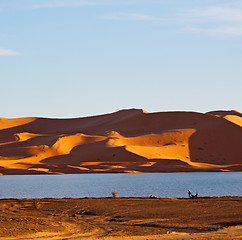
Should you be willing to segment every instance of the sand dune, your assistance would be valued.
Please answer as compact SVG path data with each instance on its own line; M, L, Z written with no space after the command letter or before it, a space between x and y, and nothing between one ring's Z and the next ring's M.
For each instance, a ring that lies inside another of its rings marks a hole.
M242 127L242 114L240 112L236 111L213 111L215 112L210 112L210 114L212 114L216 116L221 117L241 127Z
M69 173L116 172L163 172L186 171L242 171L242 114L236 111L215 111L206 113L186 112L167 112L149 113L139 109L130 109L108 114L90 117L70 119L26 118L12 119L0 118L0 174L25 174L54 173L58 174Z
M12 128L17 126L21 126L21 125L29 123L35 120L37 118L22 118L14 119L0 118L0 128L1 130L4 129Z

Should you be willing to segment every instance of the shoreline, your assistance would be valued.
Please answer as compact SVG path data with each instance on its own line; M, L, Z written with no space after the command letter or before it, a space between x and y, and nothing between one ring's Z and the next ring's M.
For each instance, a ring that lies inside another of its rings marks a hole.
M41 172L36 173L26 172L25 172L21 174L21 170L20 173L16 173L6 174L0 173L0 176L27 176L33 176L52 175L80 175L89 174L87 175L96 174L149 174L172 173L239 173L241 172L242 174L242 170L233 170L229 171L219 170L221 171L216 170L212 170L210 171L206 170L202 171L201 169L196 170L198 171L194 170L188 171L187 170L181 171L155 171L137 172L136 171L126 172L113 171L108 172L102 171L103 172L98 171L86 172L81 172L75 173L77 172L59 173Z
M138 196L134 197L120 197L118 196L114 198L110 196L104 197L62 197L58 198L54 197L47 197L23 198L0 198L0 202L2 200L20 200L18 201L25 200L32 200L36 199L45 200L74 200L93 199L131 199L129 200L136 199L148 199L152 200L156 199L161 200L196 200L211 199L236 198L241 198L242 200L242 195L240 196L236 196L226 195L224 196L205 196L194 198L190 197L170 197L172 198L166 197L159 197L155 198L147 197L142 197Z
M40 199L40 203L38 207L34 207L34 199L0 199L0 239L42 239L103 239L107 240L118 239L136 240L183 239L239 239L242 235L242 217L239 210L242 209L242 197L225 196L223 197L181 198L164 198L152 199L143 197L123 198L62 198L58 199L54 198L46 198Z

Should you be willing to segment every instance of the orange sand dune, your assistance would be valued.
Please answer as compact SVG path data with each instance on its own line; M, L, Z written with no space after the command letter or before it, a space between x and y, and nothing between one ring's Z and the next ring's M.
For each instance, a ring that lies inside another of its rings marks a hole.
M209 112L209 113L219 117L221 117L242 127L242 114L239 112L234 110L232 111L219 111Z
M143 110L131 109L108 114L90 117L70 119L26 118L12 119L0 118L0 174L29 174L52 173L60 174L67 173L119 172L166 172L189 171L242 171L242 114L236 111L217 111L205 113L187 112L168 112L148 113Z
M22 125L32 122L37 118L22 118L14 119L0 118L0 129L4 129L11 128Z

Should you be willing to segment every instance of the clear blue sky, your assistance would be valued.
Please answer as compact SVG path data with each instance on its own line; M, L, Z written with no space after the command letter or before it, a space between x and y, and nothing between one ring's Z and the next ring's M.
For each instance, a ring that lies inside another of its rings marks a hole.
M203 112L220 109L235 109L242 112L242 0L100 0L0 0L0 117L44 116L49 117L73 117L93 115L111 112L126 108L142 108L149 112L186 110Z

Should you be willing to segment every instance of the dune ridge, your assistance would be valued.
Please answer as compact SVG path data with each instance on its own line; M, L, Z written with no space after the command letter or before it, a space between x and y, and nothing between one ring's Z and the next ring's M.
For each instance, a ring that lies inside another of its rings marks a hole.
M206 113L190 112L165 112L149 113L141 109L127 109L112 113L90 117L67 119L32 118L0 119L0 174L36 174L47 173L51 174L78 173L111 172L173 172L196 171L242 171L242 114L237 111L215 111Z

